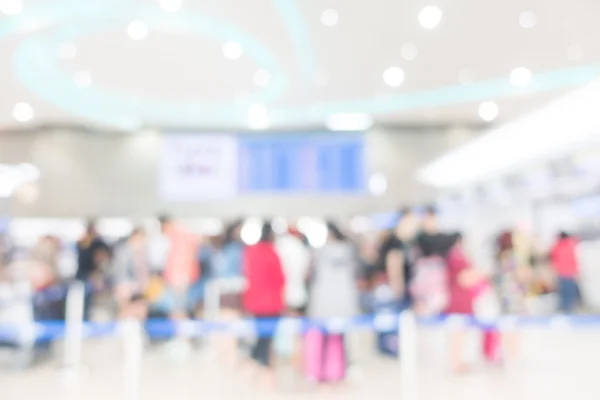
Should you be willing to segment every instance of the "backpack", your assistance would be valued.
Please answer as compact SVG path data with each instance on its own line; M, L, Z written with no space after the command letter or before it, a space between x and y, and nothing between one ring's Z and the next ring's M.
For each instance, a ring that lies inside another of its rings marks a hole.
M414 268L414 275L409 289L413 300L414 309L417 314L421 316L433 316L441 314L447 308L449 301L449 288L447 272L447 267L445 259L439 256L431 256L417 259Z

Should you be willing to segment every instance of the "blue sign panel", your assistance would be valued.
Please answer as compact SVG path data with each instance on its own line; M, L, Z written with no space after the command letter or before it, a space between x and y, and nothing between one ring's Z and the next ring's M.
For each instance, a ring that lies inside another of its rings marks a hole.
M349 135L327 134L277 137L273 136L263 136L239 137L239 184L241 193L264 192L300 192L329 194L342 193L360 193L364 191L366 174L365 149L363 136L356 134Z

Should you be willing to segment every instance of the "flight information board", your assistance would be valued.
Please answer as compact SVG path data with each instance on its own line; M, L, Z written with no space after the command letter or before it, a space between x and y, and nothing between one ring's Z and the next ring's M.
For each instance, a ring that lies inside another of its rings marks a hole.
M327 194L344 193L361 193L365 190L366 171L364 136L357 134L328 134L280 136L238 136L238 181L240 193L262 192Z

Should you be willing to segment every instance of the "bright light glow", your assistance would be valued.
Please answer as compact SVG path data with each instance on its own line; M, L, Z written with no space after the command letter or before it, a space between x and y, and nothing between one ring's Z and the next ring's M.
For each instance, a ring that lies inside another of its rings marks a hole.
M600 79L563 97L534 112L491 131L474 141L443 156L419 172L419 180L440 187L466 186L511 173L573 152L600 138L600 115L597 111L597 104L600 104Z
M20 14L23 10L23 5L21 0L0 0L0 12L6 15L11 16L15 16Z
M121 218L103 218L98 221L97 228L99 232L104 236L111 238L119 238L124 237L130 234L134 228L132 223L130 220Z
M401 55L405 60L409 61L413 61L416 59L418 52L417 46L411 43L407 43L402 46L400 51Z
M40 194L40 190L38 185L33 183L27 183L18 186L15 190L13 194L14 198L18 201L23 204L28 205L35 203L39 198Z
M388 180L384 173L376 172L371 175L369 179L369 190L372 195L377 196L382 196L386 193L388 186Z
M24 163L17 165L0 164L0 198L7 198L13 195L14 191L22 185L32 184L38 181L41 175L40 170L34 165L26 163Z
M214 236L219 235L223 233L225 228L223 222L217 218L204 218L199 220L198 233L209 236Z
M258 218L248 218L243 224L240 232L241 240L247 245L253 245L257 243L260 239L262 228L263 221Z
M41 173L38 167L32 164L28 163L22 163L17 166L19 175L22 182L27 182L29 183L37 181L41 177Z
M567 53L567 57L570 61L574 62L578 62L582 60L584 55L581 46L580 46L576 44L572 44L568 49Z
M260 69L255 72L253 77L253 81L255 85L261 87L265 87L269 85L271 80L271 74L268 70Z
M364 216L357 216L353 217L350 223L350 227L353 232L358 233L364 233L370 231L373 227L371 221L368 217Z
M339 113L331 116L326 120L326 125L329 130L336 131L360 131L369 129L373 124L373 120L371 116L367 114L357 113Z
M490 101L486 101L481 103L480 104L478 110L479 115L481 119L487 122L493 121L497 117L499 113L499 109L498 105L494 102Z
M79 71L75 73L74 78L74 82L78 87L83 88L89 87L91 84L91 74L87 71Z
M64 42L60 47L60 56L63 58L67 59L71 59L75 57L77 53L77 47L74 43L70 42Z
M405 79L405 75L404 71L400 68L396 66L392 66L387 69L383 74L383 79L386 84L391 87L399 87L403 83Z
M159 0L159 4L161 8L165 11L170 12L175 12L181 9L183 1L181 0Z
M263 104L255 103L248 108L247 117L248 125L253 129L265 129L269 127L270 123L268 112L266 108Z
M224 43L222 50L225 57L229 59L234 60L239 59L243 54L243 50L240 44L236 42L232 41L228 41Z
M282 234L288 231L288 223L286 219L282 217L277 217L273 219L271 224L274 232L277 234Z
M337 25L337 24L339 20L339 16L337 11L333 9L327 9L322 12L321 17L321 22L326 26L327 26L331 27Z
M474 82L475 80L475 75L473 71L469 69L465 69L459 72L459 82L464 85L470 84Z
M304 234L308 238L309 243L312 247L319 248L324 246L327 240L328 232L326 225L323 220L312 218L307 217L303 217L298 220L297 225L298 230Z
M29 15L21 22L20 22L18 27L15 31L15 33L22 34L26 34L43 30L51 27L54 23L51 18L40 15Z
M25 122L29 121L33 118L34 114L32 107L27 103L23 102L19 102L14 106L13 111L13 117L19 122Z
M127 28L127 32L130 38L137 41L145 39L148 36L149 30L148 26L144 22L137 20L130 22Z
M442 19L443 13L439 7L433 5L429 5L422 9L418 17L420 23L424 28L429 29L433 29L438 26Z
M9 228L9 234L19 245L23 245L28 247L34 244L41 236L48 235L54 235L63 239L67 242L75 242L80 239L85 230L84 224L81 220L75 219L44 219L22 218L16 218L11 221Z
M510 76L510 80L513 85L518 87L522 87L527 86L530 82L532 77L532 73L528 68L524 67L519 67L514 69L513 69Z
M530 29L534 28L537 23L537 18L536 14L531 11L523 11L519 16L519 22L522 27L526 29Z

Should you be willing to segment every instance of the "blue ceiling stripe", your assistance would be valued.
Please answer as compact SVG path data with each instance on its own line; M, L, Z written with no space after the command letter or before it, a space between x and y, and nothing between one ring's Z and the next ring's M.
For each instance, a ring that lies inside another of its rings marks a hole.
M316 75L316 65L314 51L311 38L310 30L305 21L295 1L296 0L275 0L275 4L278 11L285 24L291 39L298 60L301 73L304 80L312 82Z
M70 0L62 2L50 2L27 10L22 16L4 18L0 23L0 37L20 32L32 20L49 22L55 30L44 31L42 35L30 35L18 46L13 59L13 67L17 77L23 85L49 103L80 116L108 125L120 126L122 121L130 121L139 118L145 123L156 125L171 125L175 124L233 128L246 126L246 108L233 100L224 102L203 101L199 99L190 102L145 98L131 94L114 92L94 85L85 89L77 88L68 74L59 67L57 58L58 48L62 40L75 40L83 35L123 26L123 22L136 18L147 20L152 29L169 31L173 29L192 34L208 36L223 41L232 39L241 43L247 55L261 67L270 70L273 78L270 86L254 94L252 101L273 102L286 92L289 82L285 72L269 48L235 25L196 13L164 13L158 7L124 6L121 0L109 0L86 2ZM555 70L535 74L527 88L514 88L508 78L487 80L467 85L455 85L403 93L401 88L389 96L352 99L293 107L269 108L269 116L273 125L308 124L321 124L331 114L345 112L360 112L374 114L398 112L508 97L580 86L598 77L600 73L600 64L591 64ZM314 78L315 61L309 33L294 0L274 0L293 41L303 78ZM47 34L54 31L55 36Z
M361 98L352 100L322 103L310 106L310 110L295 108L280 109L274 114L278 119L273 119L273 123L294 123L321 122L330 115L336 113L363 113L378 114L413 110L495 99L575 87L588 83L600 76L600 64L591 64L582 66L553 70L532 75L531 83L525 88L520 88L513 86L508 78L487 80L467 85L456 85L403 93L376 98Z

